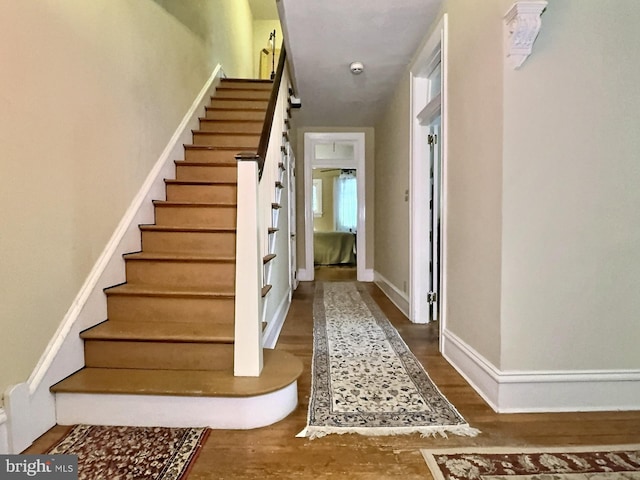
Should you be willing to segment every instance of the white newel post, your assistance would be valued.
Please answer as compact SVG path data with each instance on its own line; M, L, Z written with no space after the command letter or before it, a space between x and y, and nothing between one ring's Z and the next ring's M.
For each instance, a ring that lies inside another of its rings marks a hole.
M260 376L263 365L263 348L261 318L261 295L262 281L258 211L258 165L256 161L238 161L238 170L237 194L238 198L237 207L236 247L235 316L234 376Z

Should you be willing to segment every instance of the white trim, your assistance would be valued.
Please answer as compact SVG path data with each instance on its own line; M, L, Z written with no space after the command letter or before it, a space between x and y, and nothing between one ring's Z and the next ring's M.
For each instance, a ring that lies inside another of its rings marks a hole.
M198 117L208 103L222 71L218 63L197 95L125 213L68 310L28 380L30 399L30 428L28 434L30 442L56 424L54 395L50 393L49 387L84 366L83 342L79 337L79 332L103 321L106 317L106 300L103 289L124 281L124 253L139 250L141 239L138 224L153 223L154 216L152 200L165 197L164 178L173 176L175 171L173 160L183 155L183 144L191 143L191 129L197 128Z
M292 290L290 287L285 295L284 295L274 314L272 319L268 321L267 326L263 334L263 347L273 349L276 345L282 328L291 304L291 294Z
M29 389L27 383L21 383L7 388L4 394L4 401L7 419L7 434L8 448L10 453L15 454L19 453L29 447L33 440L31 436L30 419L31 410Z
M311 282L314 278L313 243L313 216L311 195L312 183L312 171L314 167L355 168L358 180L357 184L358 196L358 231L356 243L357 255L357 281L373 281L373 269L366 269L366 240L367 236L366 225L366 203L365 132L332 132L328 133L306 132L304 136L304 187L305 263L307 277ZM332 141L354 142L354 160L350 162L338 159L315 160L315 143ZM298 280L303 280L300 275Z
M237 201L236 252L243 252L236 255L235 276L235 297L234 376L258 377L261 373L263 366L263 352L262 325L260 320L265 313L261 291L263 282L260 234L261 227L260 222L259 175L257 161L239 161L237 167L237 198L243 201Z
M309 270L305 269L298 269L298 273L297 277L298 281L313 281L314 279L314 271L313 269Z
M440 273L440 329L444 326L446 314L444 306L446 283L446 206L446 166L448 158L446 118L447 112L447 74L447 39L448 17L445 13L411 65L410 74L410 164L410 286L409 290L410 308L408 318L415 323L429 323L429 306L426 293L428 292L430 283L428 250L424 248L424 243L429 234L429 222L424 210L424 205L428 204L428 183L423 180L429 177L429 147L427 143L428 126L423 124L426 116L431 117L438 108L441 116L441 186L440 199L441 210ZM440 105L434 106L433 102L427 103L428 75L435 61L440 56L442 72L442 86L440 96Z
M505 32L504 49L506 53L507 62L515 69L519 69L532 52L533 45L539 33L542 23L540 16L546 8L549 3L545 0L539 1L516 0L514 4L504 16L504 28Z
M374 271L374 282L389 299L405 316L409 317L409 298L407 294L401 290L377 271Z
M445 331L442 354L496 412L503 413L534 412L607 411L626 410L640 410L640 370L595 370L573 371L501 371L466 343L450 331Z
M441 179L440 184L441 188L440 197L441 201L440 256L440 290L439 308L440 350L443 350L443 333L446 329L448 314L447 291L448 281L447 277L448 241L448 182L448 147L449 143L448 128L448 86L447 82L449 66L448 15L444 14L440 31L441 39L441 57L442 87L441 96L442 100L441 117L441 134L442 138L441 151Z
M8 435L7 421L8 421L6 414L3 408L0 408L0 454L9 454Z
M141 396L134 395L83 394L57 393L57 422L61 425L83 424L98 425L183 427L208 427L218 429L249 429L263 427L280 421L292 412L297 407L297 380L280 390L266 394L249 397L197 397L146 395L141 400Z

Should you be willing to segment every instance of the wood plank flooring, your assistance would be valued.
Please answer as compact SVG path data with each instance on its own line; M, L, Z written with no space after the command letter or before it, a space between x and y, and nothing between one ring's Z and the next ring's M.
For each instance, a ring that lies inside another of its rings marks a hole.
M422 438L418 435L386 437L365 437L357 435L332 435L311 441L294 437L305 426L310 384L310 368L312 353L312 306L314 283L301 283L296 292L277 347L294 354L303 361L305 370L299 381L299 406L290 416L275 425L251 431L213 431L189 476L189 480L274 478L281 479L317 479L321 478L344 479L431 479L430 474L419 452L420 448L442 448L458 446L582 445L640 443L640 412L559 413L555 414L495 414L465 381L438 353L438 324L412 325L373 284L369 284L369 291L441 390L473 427L481 429L482 434L477 437ZM66 427L56 426L40 438L24 453L41 453L65 433ZM353 279L355 270L347 268L322 268L316 270L316 280Z

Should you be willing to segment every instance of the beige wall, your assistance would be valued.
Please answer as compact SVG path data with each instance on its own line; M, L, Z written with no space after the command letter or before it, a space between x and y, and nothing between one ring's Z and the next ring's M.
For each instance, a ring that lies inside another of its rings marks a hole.
M0 81L0 173L3 183L0 193L0 292L0 395L9 384L26 381L139 187L216 64L222 63L228 76L251 76L253 65L250 10L246 1L173 2L94 0L82 4L69 0L40 0L36 2L3 2L0 18L0 61L4 66Z
M640 94L640 65L630 53L640 51L637 21L640 17L640 3L636 0L567 0L551 2L542 18L542 29L532 54L519 71L505 70L503 246L503 308L502 367L511 370L637 369L640 364L640 321L640 167Z
M446 213L447 237L447 295L445 299L447 312L447 328L480 353L495 365L500 367L501 329L501 288L502 182L503 78L503 41L502 18L508 7L508 1L472 2L465 0L449 0L446 5L449 18L448 122L445 126L444 139L448 148Z
M279 49L282 43L283 35L280 23L278 20L254 20L253 25L253 49L252 51L254 64L253 71L254 78L259 78L260 68L260 51L264 48L268 48L270 34L275 28L276 32L276 48Z
M374 187L375 169L375 141L374 128L370 127L332 127L302 127L294 129L292 137L292 143L295 147L295 151L297 170L297 203L298 207L297 224L297 260L299 269L307 268L305 259L304 218L305 193L304 184L304 134L308 132L357 132L365 134L365 166L366 170L365 189L366 202L365 207L366 217L365 222L367 235L366 242L367 257L365 264L366 268L373 269L374 261L374 197L375 191Z
M375 203L375 271L383 276L398 289L408 294L409 283L409 203L407 194L409 187L410 149L410 84L409 75L407 71L399 83L390 103L376 126L375 188L376 192Z

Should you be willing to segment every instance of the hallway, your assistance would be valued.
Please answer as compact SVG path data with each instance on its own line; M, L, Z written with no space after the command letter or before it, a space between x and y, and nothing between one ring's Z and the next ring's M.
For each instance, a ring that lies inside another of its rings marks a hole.
M491 446L580 444L587 445L633 443L640 439L640 412L624 412L498 415L491 410L475 392L438 353L438 324L413 325L405 318L374 284L366 284L369 291L440 389L470 423L483 432L477 437L422 438L418 435L387 437L366 437L355 435L332 435L311 441L294 437L306 424L307 405L310 388L310 368L312 353L312 309L314 282L302 282L296 292L277 347L292 353L303 361L305 370L298 383L300 404L293 414L273 426L250 431L213 431L204 446L188 480L260 478L314 478L383 479L390 478L419 479L430 478L426 465L419 452L420 448L482 445ZM43 452L64 433L67 427L54 427L34 444L26 453ZM323 269L316 269L316 279L333 281L353 278L349 269Z

